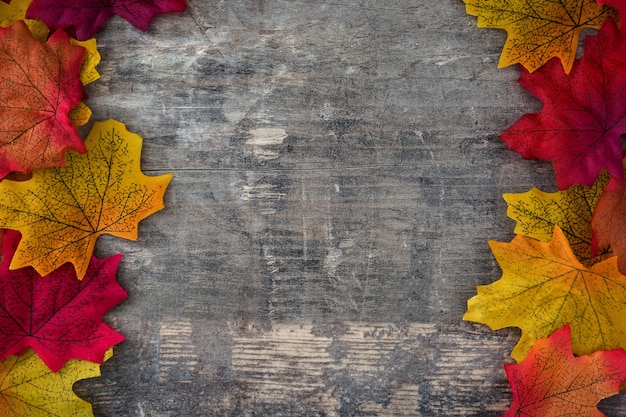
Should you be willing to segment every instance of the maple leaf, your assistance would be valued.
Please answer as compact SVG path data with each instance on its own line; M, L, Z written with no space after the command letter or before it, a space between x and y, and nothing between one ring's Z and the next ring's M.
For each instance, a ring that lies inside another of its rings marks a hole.
M4 417L49 417L54 416L93 417L92 405L77 396L72 389L74 383L81 380L100 376L100 365L91 362L79 360L71 360L57 373L51 372L32 350L28 349L23 356L12 356L0 363L0 414ZM104 360L109 359L112 355L112 351L108 350Z
M7 27L18 21L24 21L30 30L34 37L43 42L45 42L50 31L43 21L36 19L26 19L26 11L32 0L14 0L10 2L0 2L0 27L6 28Z
M594 417L605 416L596 408L600 400L619 393L621 381L626 377L626 352L621 349L596 352L589 356L573 357L570 341L570 326L566 325L552 334L549 338L537 340L524 361L519 364L506 364L505 369L513 394L512 404L503 417L524 416L535 416L550 417L567 416Z
M110 18L114 15L119 15L141 30L146 31L155 15L166 13L183 12L186 8L186 0L33 0L26 14L27 18L38 18L42 20L51 28L67 29L71 27L75 29L77 38L81 40L91 38L104 24Z
M577 258L586 266L590 266L611 255L608 250L592 255L591 249L592 233L591 220L593 211L609 179L608 174L604 173L598 177L592 188L579 185L572 185L566 190L553 193L547 193L535 188L525 193L517 194L504 194L503 196L508 205L507 215L516 221L515 233L537 239L546 242L550 240L555 226L559 226L566 236Z
M574 184L581 184L590 187L603 169L616 178L623 179L621 134L626 133L626 72L626 38L622 37L613 21L609 18L597 35L585 37L585 55L575 63L571 73L567 77L554 59L532 75L523 70L518 82L545 104L539 113L525 115L501 135L501 139L512 149L518 152L526 159L538 158L551 161L555 167L558 189L564 189Z
M49 33L48 27L40 19L25 19L25 13L32 0L15 0L10 4L0 3L0 27L7 27L20 20L24 20L34 37L45 43ZM86 85L100 78L100 75L95 68L100 61L101 57L97 49L96 39L91 39L84 41L78 41L74 39L70 39L71 44L85 48L85 54L79 74L82 84ZM90 119L92 112L85 104L81 102L69 111L68 115L73 125L77 127L85 125Z
M103 260L93 257L83 281L77 280L73 267L67 263L43 278L29 267L11 271L8 266L20 239L19 233L8 230L5 235L2 247L3 263L0 267L0 361L31 347L52 371L57 372L69 359L81 359L101 363L106 350L123 340L123 336L102 322L103 315L128 296L115 280L116 270L122 255Z
M521 338L511 354L514 359L519 362L538 338L546 337L565 324L570 323L573 331L573 351L579 355L626 346L626 277L620 274L617 268L617 257L611 257L587 268L578 261L560 228L555 227L551 241L546 243L524 236L517 236L509 243L489 241L493 253L503 272L501 279L489 285L476 287L478 294L468 301L468 309L463 319L485 324L495 330L512 326L522 328Z
M607 190L603 193L598 202L594 211L591 221L591 225L593 230L591 246L592 253L598 253L610 246L618 259L618 267L621 273L626 273L626 235L624 231L626 230L626 183L612 179L607 186Z
M22 237L10 266L11 270L32 265L40 275L46 275L67 262L74 264L80 280L84 276L98 236L108 234L133 240L137 239L137 222L163 208L163 195L172 175L168 174L155 177L146 176L140 171L141 137L126 130L125 125L114 120L96 122L86 140L87 154L67 153L67 166L35 171L30 180L19 182L5 180L0 183L0 227L21 231Z
M538 69L553 57L559 57L565 72L569 73L573 65L580 32L585 28L599 28L608 16L612 13L612 9L598 6L595 0L564 0L560 1L540 0L533 1L521 0L465 0L467 13L478 17L478 27L506 29L507 39L498 66L503 67L516 63L522 64L528 71L532 72Z
M11 171L28 172L45 167L62 165L64 161L64 152L68 150L85 151L84 145L67 114L84 96L83 86L78 76L84 53L84 48L71 45L67 36L61 31L55 32L45 45L34 38L23 22L17 22L8 28L0 28L0 179Z
M99 79L100 75L96 69L96 66L101 62L101 56L97 47L97 42L95 38L82 41L74 39L70 39L71 43L85 48L85 53L79 74L80 79L83 85L87 85Z
M83 85L89 84L99 79L100 75L96 69L96 67L100 62L101 56L97 48L96 40L94 38L84 41L79 41L74 39L70 39L71 43L85 48L85 53L79 74L80 79ZM91 118L92 112L90 108L82 102L79 102L68 114L74 127L79 127L85 125L89 120Z

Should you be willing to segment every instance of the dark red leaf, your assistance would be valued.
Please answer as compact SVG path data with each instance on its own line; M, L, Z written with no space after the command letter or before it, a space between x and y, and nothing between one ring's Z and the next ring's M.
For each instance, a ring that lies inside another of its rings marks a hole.
M123 340L123 336L102 322L103 315L128 296L127 292L116 282L116 270L122 255L101 259L93 257L84 279L78 280L71 264L67 264L42 278L32 267L9 270L9 265L20 239L20 233L8 230L5 234L2 247L3 261L0 267L0 361L31 347L35 350L44 363L55 373L70 359L80 359L101 363L106 350Z
M155 15L166 13L181 12L186 9L186 0L33 0L27 11L26 18L42 19L51 29L64 29L75 28L77 39L84 40L90 38L103 26L106 21L114 15L119 15L141 30L146 31Z
M501 139L527 159L537 158L550 161L554 164L558 187L563 190L576 183L591 187L603 168L615 178L623 179L621 134L626 133L626 48L626 40L620 34L612 18L607 20L597 35L585 38L584 56L576 61L569 76L565 74L558 60L553 59L543 67L531 74L523 69L519 83L544 103L540 112L525 115L501 135Z

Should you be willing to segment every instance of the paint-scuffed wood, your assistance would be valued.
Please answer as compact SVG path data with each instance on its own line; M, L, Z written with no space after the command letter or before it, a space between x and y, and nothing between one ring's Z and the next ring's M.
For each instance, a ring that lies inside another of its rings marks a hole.
M475 294L475 286L499 279L500 271L488 250L487 239L510 240L514 234L501 193L525 191L533 186L556 189L550 165L520 159L496 137L522 114L539 109L539 103L516 84L517 68L496 69L505 32L479 29L460 0L311 0L191 0L185 14L157 17L148 33L141 33L119 18L112 19L99 35L102 79L87 87L95 120L115 117L144 138L143 170L151 174L174 172L164 210L142 222L136 243L108 237L98 241L97 254L125 253L118 275L130 298L106 317L108 322L128 337L102 369L102 377L77 383L76 390L93 404L96 416L284 416L499 416L507 407L510 395L502 367L518 334L513 330L497 332L461 321L467 299ZM610 416L626 413L620 396L601 405Z

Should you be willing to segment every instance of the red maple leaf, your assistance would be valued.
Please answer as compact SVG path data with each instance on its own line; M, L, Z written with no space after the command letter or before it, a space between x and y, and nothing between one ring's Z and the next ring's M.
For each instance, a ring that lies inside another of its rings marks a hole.
M576 61L569 76L565 74L558 60L552 59L543 67L531 74L522 68L519 83L545 104L539 113L525 115L501 135L501 139L512 149L520 153L524 158L549 160L553 163L559 189L565 189L574 184L580 184L591 187L602 169L618 179L623 179L621 134L626 133L626 48L626 39L622 37L612 19L607 19L597 36L585 37L584 57Z
M51 370L56 373L69 359L80 359L101 363L106 350L123 340L123 336L102 322L103 315L128 296L127 292L116 282L115 276L121 255L100 259L93 257L84 279L78 280L71 264L67 264L42 278L31 266L9 271L10 263L20 238L19 232L7 230L2 245L3 261L0 265L0 362L14 354L19 354L31 346Z
M84 48L70 44L67 35L61 31L56 31L45 44L35 39L23 21L19 21L7 28L0 28L0 179L12 171L29 172L40 168L63 165L65 150L86 151L82 141L71 121L68 112L85 97L79 74L83 59Z
M590 355L573 357L570 341L570 326L566 325L545 339L538 339L523 362L519 364L505 364L506 373L513 392L512 404L503 417L524 416L540 416L547 417L568 416L595 417L604 416L596 408L599 401L619 392L621 382L626 376L626 352L621 349L606 351L598 351Z
M155 15L160 14L186 11L186 0L33 0L26 13L26 18L41 19L52 29L66 29L75 28L77 39L84 40L91 38L104 24L110 18L114 15L119 15L139 29L146 31Z

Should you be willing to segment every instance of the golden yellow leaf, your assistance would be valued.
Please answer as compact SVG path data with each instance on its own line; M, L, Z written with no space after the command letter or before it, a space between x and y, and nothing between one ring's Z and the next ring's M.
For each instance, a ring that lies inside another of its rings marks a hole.
M590 266L609 256L607 251L600 253L596 256L592 255L590 248L592 235L591 218L594 208L603 192L609 178L609 174L603 173L596 181L593 187L587 187L580 185L574 185L562 191L551 193L547 193L534 188L525 193L503 195L504 199L508 205L507 215L516 221L515 233L537 239L546 242L550 240L555 226L559 226L566 236L577 258L586 266Z
M79 41L75 39L71 39L70 42L75 45L78 45L85 48L85 53L79 76L83 85L89 84L99 79L100 75L96 69L96 66L101 62L101 56L97 48L97 43L95 38L94 38L83 41Z
M499 68L517 63L521 64L532 73L553 57L559 57L566 73L571 70L575 57L580 31L585 28L594 28L599 29L608 15L617 16L613 8L597 6L597 0L564 0L560 1L544 0L465 0L467 13L478 17L478 26L482 28L498 28L506 30L507 38L499 63Z
M137 239L137 222L163 208L163 195L172 175L168 174L155 177L146 176L140 171L141 137L126 130L125 124L112 120L95 123L85 142L87 154L67 152L67 166L36 170L30 180L20 182L5 180L0 183L0 227L21 231L22 238L10 266L11 270L32 265L40 275L46 275L67 262L71 262L75 266L79 279L84 276L98 236L108 234L133 240Z
M26 11L32 0L11 0L8 4L3 1L0 1L0 27L7 27L20 20L23 20L26 24L35 38L42 42L45 42L49 33L49 29L44 22L38 19L26 19Z
M490 247L503 272L501 279L489 285L477 287L478 294L468 301L468 310L464 316L464 320L483 323L495 330L507 327L519 327L523 333L511 355L516 361L521 361L538 338L545 338L568 322L572 329L572 345L574 354L585 355L600 350L607 350L626 347L626 276L620 274L617 268L617 257L611 257L587 268L578 261L560 228L555 227L551 241L546 243L524 236L516 236L510 243L490 242Z
M73 384L79 380L100 376L100 365L87 361L74 359L69 361L56 373L51 372L47 366L42 362L32 349L28 349L22 356L12 356L0 363L0 415L4 417L49 417L54 416L89 417L93 416L91 404L76 396L72 389ZM108 350L104 360L109 359L112 355L112 350Z
M85 53L79 75L81 81L83 85L89 84L99 79L100 75L96 69L96 66L100 63L101 57L100 53L98 52L97 45L95 38L84 41L79 41L75 39L70 39L71 43L85 48ZM92 111L87 105L80 101L68 114L74 126L79 127L87 124L92 115Z

